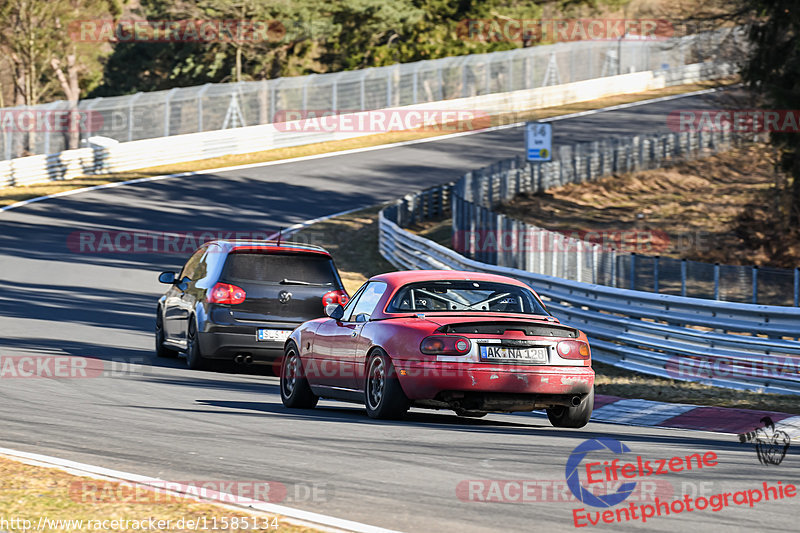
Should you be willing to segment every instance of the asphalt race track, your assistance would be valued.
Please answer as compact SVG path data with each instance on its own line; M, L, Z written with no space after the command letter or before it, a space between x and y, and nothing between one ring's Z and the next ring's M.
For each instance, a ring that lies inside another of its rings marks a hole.
M289 490L285 505L402 531L524 531L573 530L573 509L581 507L549 492L535 501L500 503L464 501L455 489L468 480L565 480L564 466L570 452L586 438L607 437L625 442L635 454L651 460L714 451L720 459L716 467L657 476L669 499L757 488L764 482L796 483L800 478L800 458L792 447L781 466L761 466L752 447L739 443L735 436L593 423L582 430L556 430L538 415L490 415L482 420L462 419L449 412L414 411L402 422L370 421L361 406L323 401L315 411L286 410L280 403L276 378L251 373L193 372L184 369L181 360L155 360L152 351L155 302L163 287L156 282L157 272L178 269L188 254L82 254L67 246L71 233L83 230L189 231L203 229L270 232L301 221L357 207L365 207L459 177L465 171L523 152L523 128L513 128L437 141L311 160L145 183L83 193L39 202L0 214L0 356L61 355L88 357L105 374L87 379L9 378L0 379L0 446L59 457L169 480L234 480L283 482ZM615 530L787 531L798 510L797 498L675 515L602 527ZM614 133L666 131L665 115L672 109L712 107L714 95L681 99L558 121L554 126L556 143L590 140ZM317 487L317 498L305 498L306 488Z

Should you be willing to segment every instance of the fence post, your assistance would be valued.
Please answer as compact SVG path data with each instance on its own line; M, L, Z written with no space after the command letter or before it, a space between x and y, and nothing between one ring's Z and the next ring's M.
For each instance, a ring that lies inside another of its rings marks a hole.
M635 283L636 261L636 253L632 251L631 255L629 279L630 277L630 289L635 291Z
M720 265L717 261L714 265L714 299L719 301L719 283Z
M613 247L611 250L611 286L615 288L617 287L617 279L616 281L617 273L616 275L617 265L616 266L617 260L616 251Z
M134 116L134 104L136 100L140 97L141 93L137 92L137 93L133 95L129 101L128 106L128 140L131 141L133 140Z
M681 296L686 296L686 289L687 267L687 260L682 258L681 265Z
M538 236L538 243L539 263L538 274L545 274L545 256L544 252L545 242L545 234L543 228L537 228Z
M576 281L582 282L582 272L583 250L583 241L578 241L578 244L576 252Z
M175 92L179 89L177 88L171 88L168 92L165 98L165 107L164 130L164 137L170 136L170 101Z
M754 265L752 268L752 303L757 304L758 280L758 266Z
M800 267L796 267L794 273L794 306L796 307L800 306Z
M653 275L654 281L654 292L659 294L659 256L655 256L653 259L654 263Z

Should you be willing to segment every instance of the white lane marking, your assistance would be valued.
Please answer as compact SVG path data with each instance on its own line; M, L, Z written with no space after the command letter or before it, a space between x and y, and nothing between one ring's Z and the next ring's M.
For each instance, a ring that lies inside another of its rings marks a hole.
M396 531L361 523L265 502L253 500L246 505L238 505L230 503L237 501L237 496L220 492L216 494L220 499L199 497L196 493L182 493L178 491L170 491L191 499L208 500L229 507L256 510L272 514L276 514L309 523L314 526L324 526L341 530L363 533L399 533ZM0 448L0 454L28 464L53 468L57 468L73 475L94 477L100 479L133 483L151 487L163 491L165 486L165 480L100 467L49 456L20 451L6 448Z
M377 150L387 149L423 143L446 140L459 137L478 134L524 126L525 122L518 122L510 124L494 126L485 129L460 132L427 138L404 141L394 143L298 157L273 161L217 168L200 171L195 171L156 176L99 185L55 193L18 202L0 208L0 213L44 200L74 195L80 193L142 183L162 180L170 178L202 175L299 162L331 157L361 153ZM709 89L645 100L548 118L540 121L550 122L643 105L682 98L696 96L729 89L729 87Z

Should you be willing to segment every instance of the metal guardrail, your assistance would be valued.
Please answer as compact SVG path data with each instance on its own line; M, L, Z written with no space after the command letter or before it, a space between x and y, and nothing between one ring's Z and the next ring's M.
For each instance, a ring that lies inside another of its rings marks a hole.
M404 230L396 223L402 206L399 202L381 211L379 220L380 252L394 266L405 269L453 269L503 274L526 282L548 301L548 307L556 317L585 331L591 342L594 359L622 368L684 381L696 381L729 388L776 393L800 394L800 308L743 304L656 294L578 282L501 266L490 265L464 257L454 251Z

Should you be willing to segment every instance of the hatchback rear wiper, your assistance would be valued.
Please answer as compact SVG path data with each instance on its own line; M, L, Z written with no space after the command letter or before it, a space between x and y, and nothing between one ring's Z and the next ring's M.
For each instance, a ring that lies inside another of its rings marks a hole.
M313 283L305 281L297 280L284 279L279 282L281 284L299 285L316 286L329 286L333 284L329 282L327 283Z

